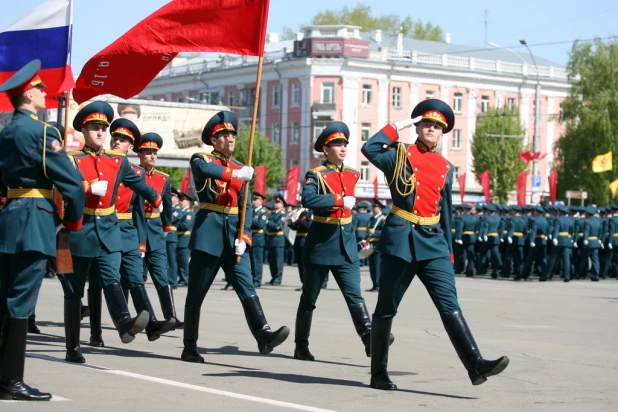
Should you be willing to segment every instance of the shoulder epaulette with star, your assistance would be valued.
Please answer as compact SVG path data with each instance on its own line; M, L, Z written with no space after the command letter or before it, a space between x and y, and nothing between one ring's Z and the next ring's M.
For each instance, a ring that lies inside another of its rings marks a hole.
M312 172L317 173L322 171L328 168L326 168L326 167L322 165L312 169L310 169Z
M105 150L104 153L105 154L113 156L119 156L124 157L127 155L123 152L114 150Z

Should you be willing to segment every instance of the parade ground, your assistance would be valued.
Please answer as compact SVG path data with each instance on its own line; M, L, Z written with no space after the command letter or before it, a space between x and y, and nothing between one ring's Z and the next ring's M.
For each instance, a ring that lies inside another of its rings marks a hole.
M195 364L181 362L182 331L174 331L152 343L141 333L132 344L122 345L106 310L103 315L105 348L87 347L89 333L87 317L82 323L81 338L86 364L78 365L65 362L62 289L57 279L44 279L37 308L37 320L42 335L29 335L25 382L54 395L51 403L0 401L0 411L252 411L516 411L618 411L618 281L611 279L599 282L579 281L564 283L559 279L549 282L457 278L460 303L484 357L491 360L506 354L512 360L506 371L480 386L472 386L464 369L421 282L415 278L392 325L396 339L390 351L389 371L400 390L387 393L369 388L369 363L342 297L333 279L318 298L309 345L317 361L304 362L293 359L295 314L300 294L297 269L286 265L282 287L265 286L257 290L272 329L285 325L291 328L290 338L270 355L260 355L246 323L242 308L234 292L220 290L224 284L219 274L202 307L198 346L207 363ZM187 288L175 290L176 304L181 320ZM377 293L364 292L370 314L376 305ZM159 317L161 312L151 281L146 285ZM362 269L363 291L371 287L367 268Z

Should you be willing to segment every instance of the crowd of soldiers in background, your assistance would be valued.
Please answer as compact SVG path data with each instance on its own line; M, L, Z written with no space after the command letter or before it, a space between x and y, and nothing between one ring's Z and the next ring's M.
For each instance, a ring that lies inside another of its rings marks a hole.
M497 204L478 205L474 207L464 204L453 207L454 223L452 230L455 272L470 277L490 274L492 278L511 278L515 280L527 280L536 275L541 282L561 277L565 283L575 279L586 279L589 275L592 281L617 276L618 270L618 204L605 207L590 206L584 207L559 205L555 206L505 206Z

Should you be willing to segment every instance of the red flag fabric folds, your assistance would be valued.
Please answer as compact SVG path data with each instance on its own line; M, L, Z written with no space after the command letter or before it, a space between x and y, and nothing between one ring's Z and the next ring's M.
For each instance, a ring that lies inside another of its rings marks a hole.
M528 151L521 151L519 154L520 159L525 163L529 163L533 158L531 153Z
M259 193L265 196L267 187L267 165L255 166L255 170L254 191Z
M191 169L187 169L185 174L181 180L180 191L186 194L189 194L190 177L190 173Z
M487 170L479 175L481 185L483 189L485 200L486 203L489 204L491 200L490 191L490 174L489 170Z
M108 93L127 99L140 93L160 71L168 65L179 52L219 52L259 56L263 56L269 4L269 0L173 0L143 20L110 45L98 53L87 62L78 78L73 98L80 103L99 95Z
M287 187L287 191L286 202L289 203L296 204L297 200L299 182L300 174L300 165L298 165L288 170Z
M374 197L375 199L379 199L379 193L378 186L379 188L378 181L377 175L374 179L373 183L374 191Z
M557 197L557 170L553 169L550 173L548 177L549 188L550 194L550 199L551 203L555 205Z
M458 179L461 201L462 205L464 203L465 191L465 185L466 177L466 173L461 174Z
M519 206L526 206L526 198L527 176L527 171L523 171L518 174L516 182L517 204Z

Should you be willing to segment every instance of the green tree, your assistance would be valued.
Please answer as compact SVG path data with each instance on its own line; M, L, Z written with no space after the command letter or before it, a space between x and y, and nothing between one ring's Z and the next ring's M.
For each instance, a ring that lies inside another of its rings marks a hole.
M492 196L497 196L501 204L507 204L508 194L514 190L517 176L521 172L527 167L518 157L523 148L523 139L519 137L505 137L509 136L522 136L526 133L519 121L519 113L515 110L489 109L487 113L481 114L478 119L471 149L473 160L473 170L478 180L480 174L487 170L490 171L491 181L490 185Z
M281 157L281 147L273 142L268 138L261 134L259 130L255 131L252 160L252 167L263 165L267 165L267 188L274 188L279 187L279 183L283 178L284 174L283 169L284 166ZM236 140L234 156L237 160L243 163L247 163L248 152L250 136L250 125L241 128Z
M186 172L186 168L172 167L161 167L157 169L159 169L170 176L171 186L176 188L180 190L181 181L184 176ZM188 168L188 163L187 166Z
M618 125L618 41L604 42L598 38L591 42L577 42L573 45L567 69L571 86L568 97L562 104L563 115L567 123L565 134L557 142L557 151L555 166L558 172L558 196L563 197L566 190L584 190L588 192L588 203L605 204L610 201L611 194L607 185L617 178L618 159L614 161L614 168L610 171L599 173L592 173L592 161L596 155L611 152L617 153L618 143L617 139Z
M282 40L295 40L296 38L296 34L293 29L287 26L284 26L282 30L281 39Z
M423 23L420 19L415 21L410 15L404 17L394 14L374 16L370 5L359 3L353 9L346 6L339 10L328 9L319 12L312 18L312 25L338 25L343 24L363 27L362 31L368 31L380 29L387 35L397 35L401 30L404 36L417 39L437 41L442 30L439 26L435 26L429 22Z

